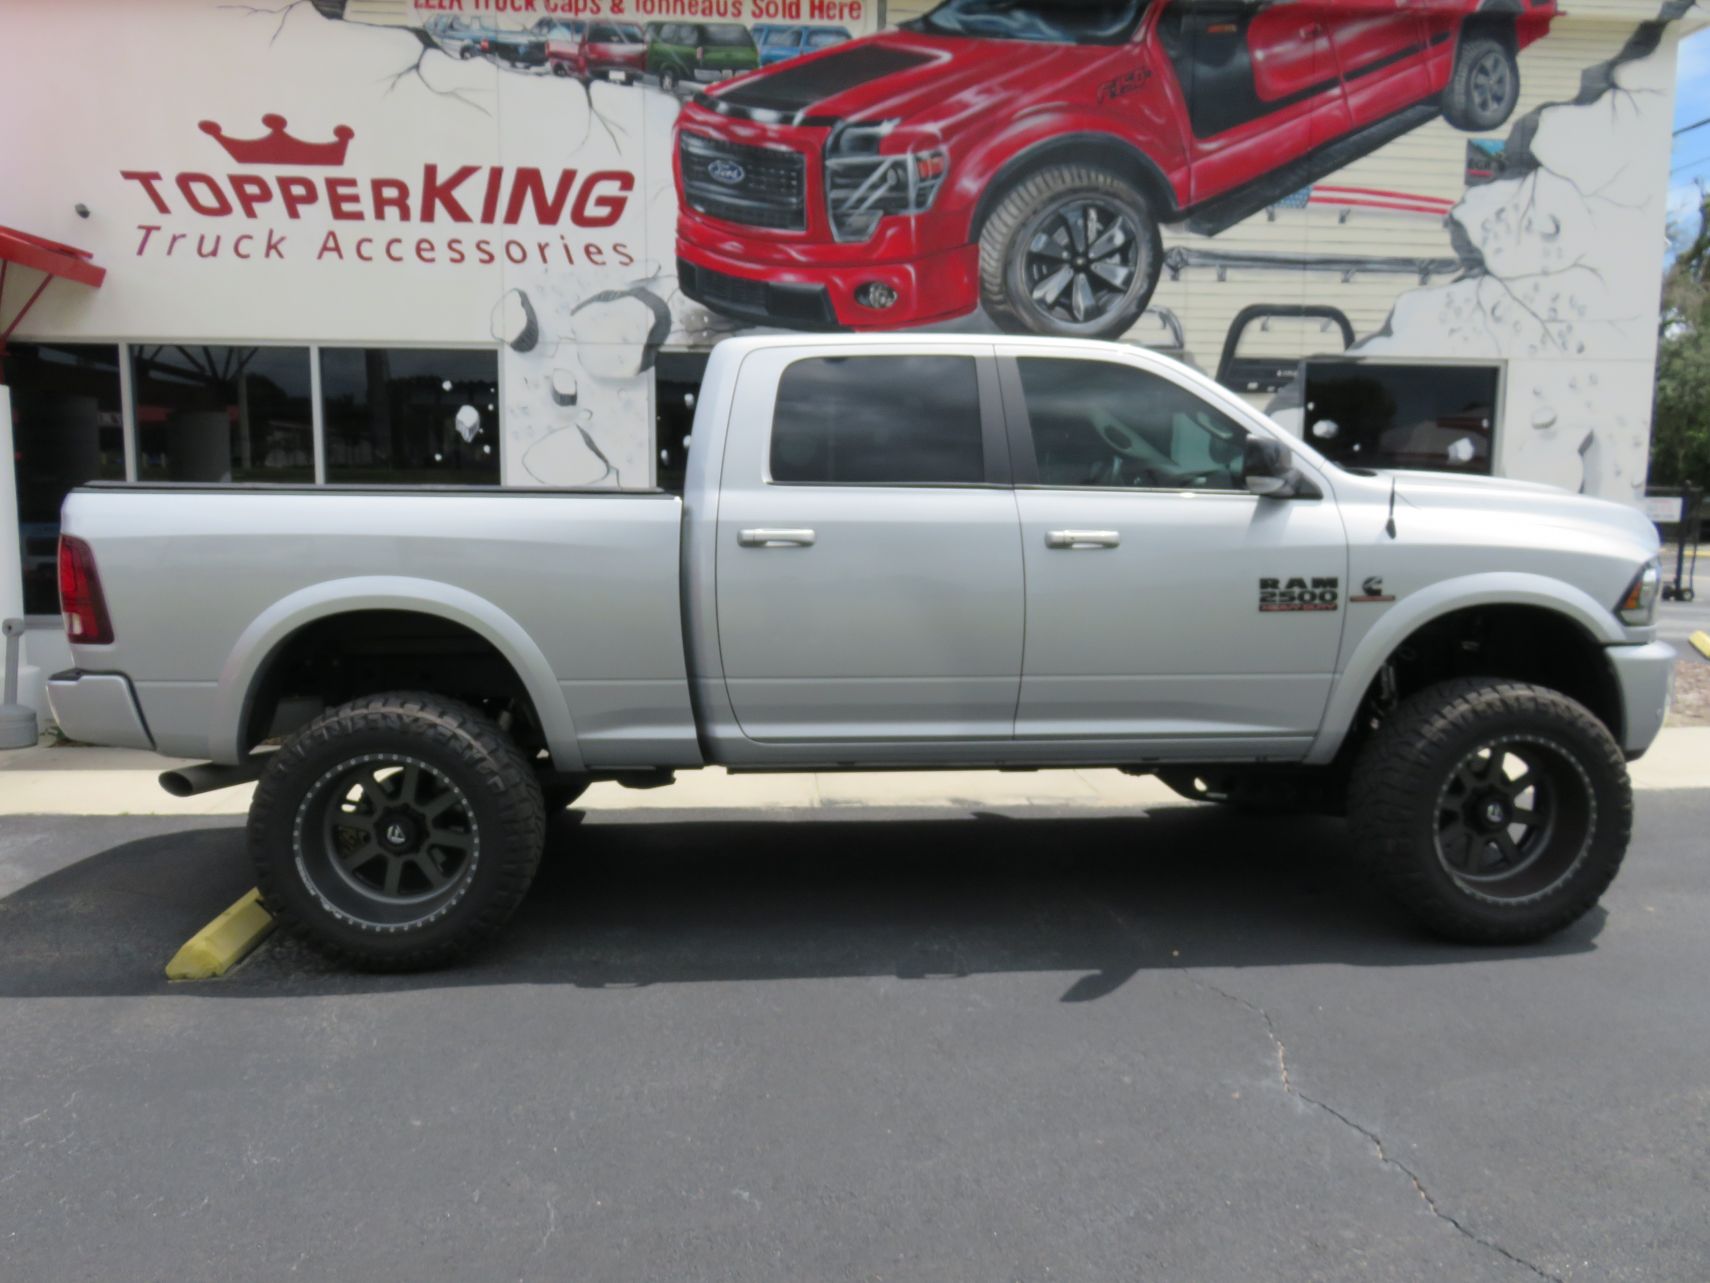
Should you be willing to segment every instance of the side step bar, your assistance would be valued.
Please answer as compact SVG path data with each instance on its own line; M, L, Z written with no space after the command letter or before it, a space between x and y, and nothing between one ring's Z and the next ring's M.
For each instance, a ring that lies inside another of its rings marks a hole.
M1184 214L1182 223L1189 232L1213 237L1287 196L1336 171L1431 120L1441 113L1435 99L1416 105L1327 144L1245 186L1191 208Z

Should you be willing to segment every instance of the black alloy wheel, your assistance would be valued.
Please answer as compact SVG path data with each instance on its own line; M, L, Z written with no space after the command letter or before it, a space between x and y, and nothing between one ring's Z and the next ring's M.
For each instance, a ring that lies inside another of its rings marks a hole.
M1587 771L1566 748L1540 737L1502 736L1469 752L1441 787L1437 802L1436 850L1444 868L1466 894L1498 903L1522 903L1545 896L1571 875L1589 851L1596 824L1596 805Z
M295 843L300 873L313 891L350 920L379 928L407 926L429 919L455 900L477 869L481 855L481 829L467 797L447 775L420 759L395 753L370 753L347 760L331 768L301 802L295 821Z
M1136 222L1120 208L1098 197L1065 201L1046 212L1024 250L1022 276L1031 300L1044 313L1068 327L1095 326L1120 310L1139 270L1142 246Z

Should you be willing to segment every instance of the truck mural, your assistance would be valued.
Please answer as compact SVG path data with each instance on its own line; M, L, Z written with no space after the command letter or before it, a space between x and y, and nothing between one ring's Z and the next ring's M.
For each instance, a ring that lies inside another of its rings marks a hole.
M1672 72L1671 21L1696 17L1688 0L1597 0L1585 16L1544 0L967 0L879 5L861 0L603 0L450 6L405 0L222 6L210 0L163 0L146 24L121 5L102 9L114 48L171 50L193 29L205 56L133 99L149 145L120 153L98 104L70 104L54 156L102 157L75 186L98 220L65 224L67 201L15 214L123 263L139 288L44 304L32 319L65 336L145 333L162 341L255 337L255 305L279 341L498 343L501 355L498 471L504 484L647 486L680 470L698 363L719 338L753 329L923 329L1116 337L1174 355L1226 384L1331 455L1505 474L1630 501L1644 486ZM264 137L270 157L215 156L201 120L251 138L263 117L289 119L289 137ZM1368 397L1348 378L1423 363L1450 375ZM342 130L352 131L348 157L301 161ZM40 145L21 125L0 137L28 162ZM49 44L57 17L29 10Z
M895 329L983 310L1003 330L1075 337L1119 337L1150 301L1164 263L1160 226L1177 222L1210 237L1439 115L1460 130L1485 132L1505 124L1519 100L1518 53L1548 32L1554 0L1491 4L1484 0L1378 9L1360 0L1266 4L1128 0L1081 4L948 0L906 25L697 94L678 117L676 157L679 279L685 292L717 310L761 324Z

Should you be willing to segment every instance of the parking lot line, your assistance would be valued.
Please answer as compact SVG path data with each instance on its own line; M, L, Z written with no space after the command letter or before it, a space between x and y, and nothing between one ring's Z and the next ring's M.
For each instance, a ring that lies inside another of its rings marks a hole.
M172 980L198 980L221 976L243 959L274 929L274 920L260 902L259 891L252 889L191 937L166 965L166 977Z

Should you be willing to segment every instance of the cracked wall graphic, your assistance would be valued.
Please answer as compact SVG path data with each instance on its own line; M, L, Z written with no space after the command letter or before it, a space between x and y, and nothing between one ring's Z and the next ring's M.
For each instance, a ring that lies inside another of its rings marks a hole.
M1662 224L1665 187L1654 177L1667 169L1673 50L1660 47L1664 21L1682 17L1691 6L1670 2L1636 31L1613 57L1584 70L1580 92L1570 101L1541 106L1517 121L1500 150L1500 177L1471 189L1449 214L1450 232L1464 268L1459 280L1404 293L1381 332L1354 345L1364 355L1503 361L1506 374L1498 471L1624 501L1642 496L1649 439L1649 398L1654 366L1658 275L1651 269Z

